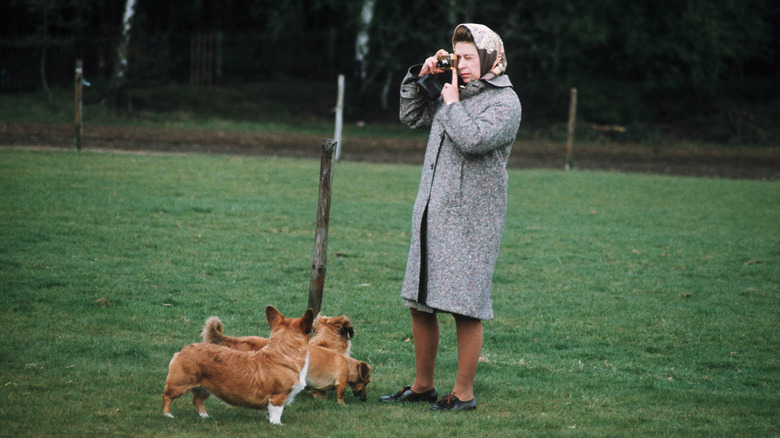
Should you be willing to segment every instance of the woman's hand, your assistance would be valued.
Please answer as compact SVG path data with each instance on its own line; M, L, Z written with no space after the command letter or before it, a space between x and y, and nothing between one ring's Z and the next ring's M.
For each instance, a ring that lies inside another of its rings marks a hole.
M448 105L455 102L459 102L459 97L458 76L457 69L453 68L452 71L452 82L444 84L441 94L445 104Z
M448 54L448 52L440 48L433 56L426 59L419 74L420 77L426 74L433 74L442 73L444 70L437 68L438 56Z

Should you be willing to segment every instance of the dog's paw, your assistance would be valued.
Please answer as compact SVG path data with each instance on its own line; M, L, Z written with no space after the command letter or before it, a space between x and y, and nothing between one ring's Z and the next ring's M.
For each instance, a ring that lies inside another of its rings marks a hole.
M268 408L268 421L272 424L278 425L282 425L281 420L282 413L284 408L283 406L279 406L269 405Z
M200 417L206 419L204 418L209 418L209 415L206 413L200 413L199 415Z
M174 418L174 416L170 413L165 413L164 416L168 418Z

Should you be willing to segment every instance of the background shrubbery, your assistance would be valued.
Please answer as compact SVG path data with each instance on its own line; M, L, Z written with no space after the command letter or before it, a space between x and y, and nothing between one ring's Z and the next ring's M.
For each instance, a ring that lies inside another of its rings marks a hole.
M486 0L418 1L407 0L388 2L370 0L212 1L136 0L128 54L128 66L121 93L114 93L113 75L126 0L89 1L85 0L13 0L0 4L0 91L12 92L71 85L75 59L84 59L85 77L101 90L106 104L137 110L176 105L187 96L159 94L156 101L128 98L128 92L190 83L195 59L192 44L197 35L214 36L214 50L208 53L211 84L238 88L281 78L299 80L300 91L279 86L280 100L291 105L332 106L335 99L333 91L337 73L347 75L347 120L395 121L397 86L407 67L422 60L439 47L448 48L451 29L459 22L483 22L503 36L509 59L509 72L524 105L524 126L547 128L566 120L570 87L579 88L579 116L582 123L625 127L624 135L610 134L617 139L652 143L668 137L731 144L770 145L779 143L775 120L780 119L780 94L777 76L780 71L780 9L773 0L658 2L624 2L616 0L568 0L563 2ZM361 58L356 56L358 34L365 31L367 53ZM373 10L373 19L365 22L361 17L364 9Z

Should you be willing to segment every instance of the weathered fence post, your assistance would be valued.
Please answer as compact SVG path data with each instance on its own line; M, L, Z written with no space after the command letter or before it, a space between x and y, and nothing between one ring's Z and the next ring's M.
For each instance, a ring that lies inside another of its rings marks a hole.
M565 170L569 170L573 168L573 145L576 117L577 95L577 90L574 86L571 90L570 105L566 148L567 152L565 164Z
M323 138L321 160L318 206L312 267L308 302L308 306L316 314L320 313L326 271L328 230L334 161L333 156L335 140Z
M76 61L75 74L75 147L80 153L81 147L82 123L82 91L83 75L82 60L80 59Z

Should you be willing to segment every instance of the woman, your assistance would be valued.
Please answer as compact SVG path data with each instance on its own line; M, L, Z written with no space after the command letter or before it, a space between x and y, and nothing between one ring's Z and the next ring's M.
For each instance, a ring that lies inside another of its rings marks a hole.
M448 52L440 50L423 64L412 67L402 82L400 116L402 122L413 128L430 128L420 185L413 213L411 242L402 294L404 302L411 310L416 372L414 382L397 393L379 398L384 402L436 401L438 395L434 383L434 371L439 339L438 312L452 313L456 323L458 358L457 376L452 391L430 409L437 410L471 410L476 408L473 387L483 339L482 321L492 319L491 282L505 221L507 180L506 165L521 119L521 105L508 77L504 74L507 64L502 41L495 32L481 24L461 24L454 31L452 42L457 61L451 81L443 86L440 99L430 102L416 84L420 76L443 72L437 65L437 57Z

